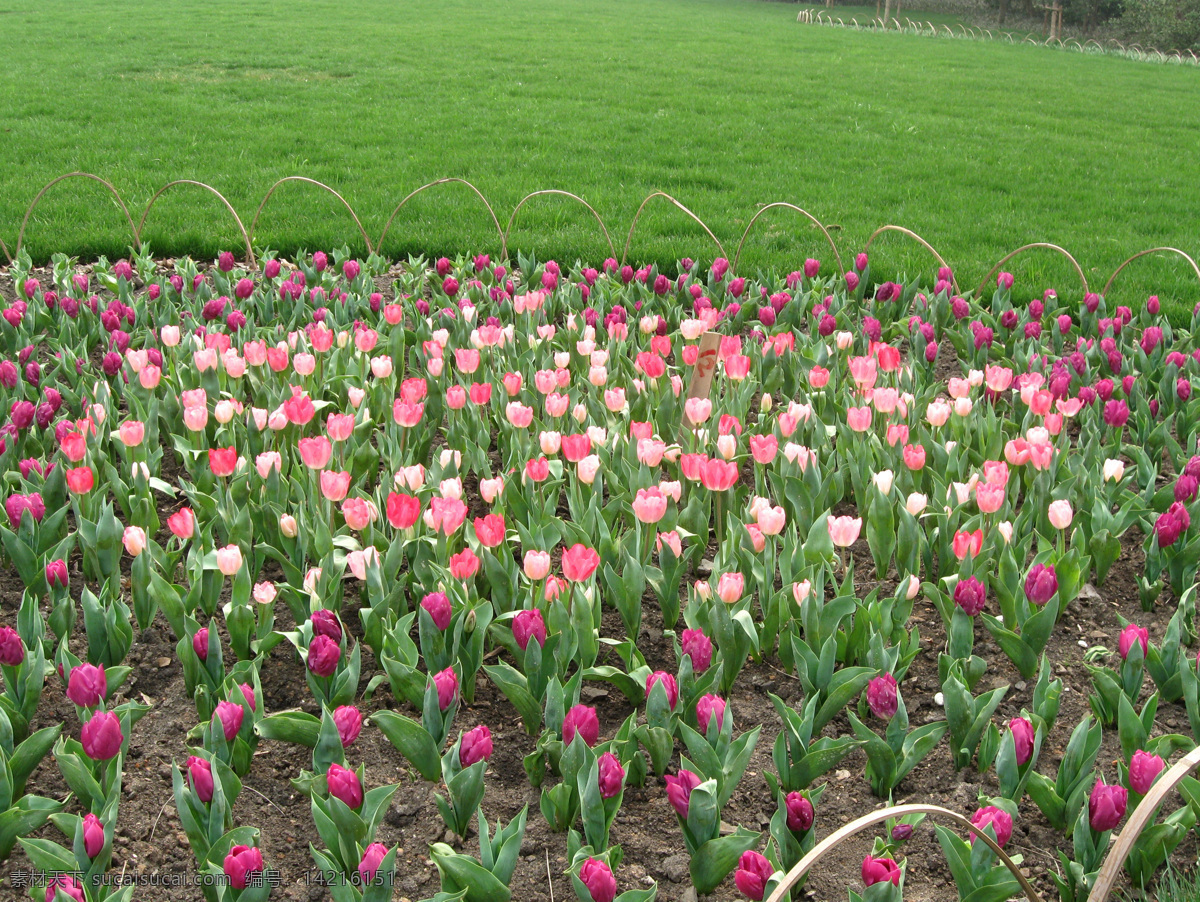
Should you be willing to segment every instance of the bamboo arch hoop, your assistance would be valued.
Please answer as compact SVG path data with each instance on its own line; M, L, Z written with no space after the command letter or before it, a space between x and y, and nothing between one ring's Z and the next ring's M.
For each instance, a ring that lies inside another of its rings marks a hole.
M1159 252L1171 252L1183 257L1190 265L1196 276L1200 281L1200 267L1193 258L1183 251L1172 247L1156 247L1138 253L1125 260L1114 272L1105 285L1101 294L1107 296L1110 286L1122 270L1131 263L1144 256Z
M969 830L976 829L965 817L940 806L924 804L908 804L889 807L869 813L843 826L820 842L792 868L768 898L766 902L782 902L788 892L825 854L851 837L876 824L893 817L900 817L910 814L922 813L949 820L959 827ZM997 856L1013 875L1030 902L1043 902L1040 896L1020 871L1018 867L990 837L981 832L976 834Z
M75 178L84 178L97 182L107 188L117 202L125 216L136 248L140 250L141 245L139 229L135 228L131 216L125 203L118 191L110 182L94 174L80 171L76 171L59 176L48 183L39 191L26 210L19 232L14 254L19 256L23 243L25 231L32 212L50 188L65 180ZM9 256L11 263L14 257Z
M733 272L737 272L743 246L752 228L760 217L770 209L782 207L796 211L809 219L816 227L820 229L833 251L838 271L842 271L842 262L836 246L826 227L816 218L807 211L793 204L786 202L774 202L761 207L750 220L737 246L732 265Z
M868 239L864 247L864 253L868 250L875 238L885 231L896 231L916 241L926 248L937 260L942 267L950 268L940 254L924 239L913 231L897 225L887 224L877 229ZM958 295L959 291L957 280L951 268L954 293Z
M252 221L249 234L251 241L256 232L258 222L263 209L277 188L287 182L295 181L316 186L330 193L347 209L359 231L369 253L375 253L372 243L355 210L341 194L331 187L317 180L303 176L294 175L282 178L275 182L259 204Z
M1125 827L1116 839L1101 868L1087 902L1106 902L1118 875L1134 844L1146 826L1154 820L1155 814L1167 795L1192 771L1200 764L1200 746L1181 759L1156 781L1148 794L1144 797L1126 823Z
M581 197L565 190L557 189L544 189L527 194L515 207L503 232L503 241L506 248L509 234L518 211L524 206L526 202L535 197L550 195L564 196L579 202L589 211L599 224L609 248L610 256L615 256L615 249L605 223L595 209Z
M975 296L980 295L988 282L1006 262L1027 250L1041 248L1052 250L1064 256L1070 261L1081 281L1085 295L1090 291L1086 277L1080 265L1070 253L1061 247L1050 243L1039 242L1026 245L1013 251L1000 260L989 272L980 283Z
M246 260L250 269L256 269L256 263L250 238L237 212L226 198L215 188L205 183L189 179L181 179L169 182L156 192L147 205L141 217L135 236L139 249L141 245L141 236L145 222L151 209L160 197L170 188L181 185L191 185L199 187L212 193L222 202L232 216L245 242Z
M457 183L465 185L478 196L488 210L501 241L501 259L508 260L505 233L501 229L498 219L490 202L476 186L465 179L458 177L447 177L430 182L416 189L407 195L395 208L387 221L376 245L377 251L382 252L384 241L392 223L398 213L412 198L430 188L444 184Z
M624 265L633 235L642 212L649 201L657 197L663 197L685 213L701 226L713 242L717 245L722 257L727 257L724 247L709 228L696 214L670 194L660 191L656 191L646 197L638 208L631 225L623 251L621 262Z

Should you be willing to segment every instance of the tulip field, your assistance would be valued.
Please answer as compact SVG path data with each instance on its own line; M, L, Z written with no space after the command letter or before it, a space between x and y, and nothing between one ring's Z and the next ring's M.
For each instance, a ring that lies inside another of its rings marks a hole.
M41 902L543 900L821 899L912 900L1099 899L1111 847L1121 892L1152 889L1165 864L1195 862L1200 781L1167 772L1200 741L1200 694L1195 617L1200 479L1200 304L1187 330L1170 324L1154 296L1135 307L1024 285L1002 271L981 298L962 292L949 268L903 283L873 281L866 252L846 271L814 258L781 275L738 275L724 258L640 266L476 257L393 262L343 249L282 259L157 260L147 255L86 265L62 255L37 270L24 254L1 276L0 452L5 514L0 521L0 897ZM798 880L784 876L848 821L901 802L944 807L957 821L908 810L838 843Z

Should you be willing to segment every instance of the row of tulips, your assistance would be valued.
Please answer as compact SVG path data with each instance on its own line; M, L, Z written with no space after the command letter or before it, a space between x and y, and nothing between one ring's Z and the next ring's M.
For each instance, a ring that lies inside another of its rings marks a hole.
M1073 834L1104 726L1119 728L1131 782L1137 753L1163 760L1192 738L1148 739L1158 700L1183 701L1200 738L1196 672L1179 647L1193 638L1189 607L1200 548L1190 520L1200 483L1194 379L1200 360L1189 334L1160 319L1153 297L1138 314L1095 297L1017 301L1006 273L987 304L953 295L948 271L933 286L871 283L865 254L848 274L823 274L817 260L783 279L728 278L728 264L681 261L677 278L608 261L599 269L522 259L513 273L484 259L410 263L386 299L373 283L388 264L337 252L242 272L230 255L204 273L186 259L165 273L147 256L83 270L58 256L48 284L14 267L20 295L0 323L1 464L11 476L2 548L25 585L1 707L24 742L32 716L53 661L66 682L90 666L117 689L134 633L161 613L172 628L198 715L197 752L176 778L177 807L191 811L189 837L201 868L254 870L253 836L228 815L261 737L311 746L314 770L299 777L325 848L312 856L348 899L372 898L396 860L373 836L395 786L365 791L343 753L364 723L356 707L366 644L392 692L419 716L383 711L370 717L422 777L443 787L437 807L450 830L463 837L478 816L480 860L440 844L432 850L446 892L501 899L526 818L490 830L480 810L491 735L481 726L448 744L459 702L472 703L480 672L508 698L537 743L525 766L550 826L567 834L575 888L607 902L621 853L607 838L625 783L665 775L698 890L709 891L729 874L754 899L813 844L814 780L861 747L871 790L884 798L949 733L955 768L996 769L1003 793L980 807L999 840L1026 791L1052 824ZM1080 753L1051 780L1036 771L1036 751L1054 726L1058 691L1038 662L1059 620L1087 580L1103 582L1131 528L1147 536L1141 603L1151 610L1168 584L1181 604L1162 646L1123 632L1117 671L1093 667L1095 722L1078 725ZM759 728L734 738L729 693L746 662L772 656L799 678L807 697L799 711L777 700L782 723L769 782L778 804L764 858L754 831L720 835L720 817L758 741ZM81 749L48 738L81 775L71 789L100 818L121 770L111 743L127 744L138 706L105 710L90 695ZM908 617L919 594L940 611L948 640L938 663L947 719L910 729L900 687L920 644ZM1034 709L1002 731L991 720L1006 690L973 694L989 663L974 654L977 619L1026 680L1041 674ZM318 714L262 711L259 670L281 641L302 659ZM610 740L600 741L595 711L580 703L583 680L613 684L636 710ZM680 661L676 674L651 670L638 646L647 597L656 600ZM1064 872L1064 899L1086 892L1104 846L1094 791L1085 843ZM1006 883L982 852L956 878L961 896ZM850 550L870 555L880 587L856 588ZM1161 842L1131 861L1131 872L1145 880L1165 856ZM864 882L897 886L902 868L864 864ZM601 636L603 607L619 613L623 635ZM858 698L846 735L821 735ZM69 651L81 608L87 663ZM1196 820L1189 804L1172 827L1176 845ZM693 393L687 379L716 370L710 392ZM1137 712L1145 670L1159 691ZM951 347L961 375L939 375ZM938 835L951 858L962 839ZM85 585L69 587L68 558Z

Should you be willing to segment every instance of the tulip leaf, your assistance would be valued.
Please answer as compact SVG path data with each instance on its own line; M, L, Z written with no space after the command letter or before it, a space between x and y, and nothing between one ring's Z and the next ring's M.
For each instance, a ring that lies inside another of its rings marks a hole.
M736 866L743 853L757 847L762 834L739 827L736 833L707 841L691 856L689 868L693 884L698 894L705 895L713 892L716 888Z
M377 711L370 718L404 757L430 782L437 782L442 775L441 758L432 738L421 725L406 717L391 711Z
M541 706L529 691L526 677L505 662L495 665L485 665L483 669L487 675L517 710L521 717L526 731L531 736L536 735L541 726L542 720Z
M265 717L255 725L255 730L261 738L283 741L302 745L311 748L316 746L320 732L321 722L314 716L302 711L284 711Z

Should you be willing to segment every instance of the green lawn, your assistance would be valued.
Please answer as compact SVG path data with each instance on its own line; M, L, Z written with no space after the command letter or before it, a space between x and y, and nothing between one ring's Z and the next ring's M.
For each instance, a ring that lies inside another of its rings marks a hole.
M832 225L843 256L852 255L879 224L904 224L929 239L971 288L1005 252L1030 241L1057 242L1075 253L1096 288L1128 254L1163 243L1200 253L1196 174L1200 172L1200 70L999 43L866 33L796 24L797 5L746 0L507 0L228 2L50 0L0 16L11 49L0 73L0 107L7 165L0 167L0 235L11 250L26 206L44 182L74 169L111 178L131 204L135 221L155 190L173 177L200 179L220 189L248 222L272 181L296 173L325 181L346 194L375 241L394 205L414 187L442 176L468 177L492 200L503 227L520 197L539 188L563 188L585 196L608 222L618 255L638 203L653 190L670 191L707 222L731 256L756 205L790 200ZM101 188L78 180L52 189L31 220L25 242L32 253L122 254L129 231ZM460 185L421 194L400 213L383 250L389 255L499 250L499 240L481 204ZM286 250L353 244L358 232L335 200L305 185L282 186L263 212L256 243ZM214 197L185 186L165 195L151 213L144 236L157 252L208 255L237 245L231 219ZM601 260L609 252L593 219L561 198L537 198L520 211L511 244L559 260ZM794 269L805 256L831 256L795 213L770 211L748 241L741 269ZM660 261L711 254L705 233L667 203L650 204L631 243L631 259ZM1125 303L1154 290L1191 310L1200 286L1179 263L1150 260L1129 269L1111 294ZM930 260L917 245L889 235L872 247L874 276L929 269ZM1012 267L1030 292L1079 285L1064 261L1035 252Z

